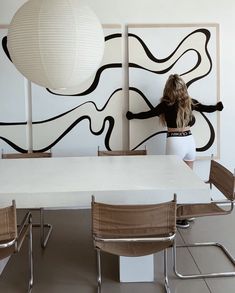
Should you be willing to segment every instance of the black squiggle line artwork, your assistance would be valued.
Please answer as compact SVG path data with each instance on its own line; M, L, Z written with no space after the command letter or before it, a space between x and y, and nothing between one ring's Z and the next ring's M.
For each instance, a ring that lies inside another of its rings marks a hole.
M114 33L116 34L112 34L105 36L105 41L106 41L117 38L121 38L122 36L122 34L120 33Z
M25 125L28 123L26 122L0 122L0 126L6 126L21 125Z
M167 133L167 131L160 131L155 133L154 133L146 138L133 148L132 150L134 150L141 146L146 142L153 137L154 137L161 134Z
M115 123L114 118L110 116L105 117L103 123L103 124L100 130L96 132L92 130L91 125L91 118L88 116L86 115L79 118L70 125L58 138L49 145L47 147L39 149L34 149L33 152L44 152L49 150L55 145L64 137L77 125L82 121L84 120L88 120L89 122L89 127L90 131L92 134L97 136L103 133L105 126L107 120L109 124L108 130L105 136L105 148L106 146L107 150L111 150L110 145L110 137L112 133L113 128Z
M4 141L14 149L19 152L22 153L27 153L27 150L20 147L11 141L7 139L4 137L0 136L0 139Z
M7 46L7 36L4 36L2 39L2 46L3 50L11 62L12 62ZM121 33L117 33L113 34L110 35L106 36L105 37L105 41L112 40L110 39L120 38L122 36Z
M187 83L188 88L192 83L193 83L198 80L203 78L208 75L211 71L212 67L212 61L207 47L211 36L211 34L209 30L202 28L194 31L187 35L179 44L175 49L169 56L165 58L159 59L152 55L152 54L145 43L144 42L140 37L134 34L130 33L128 35L129 38L132 37L138 40L150 60L156 63L164 63L170 60L175 54L184 42L194 34L200 33L204 34L206 38L205 45L205 51L210 64L210 66L207 72L206 73L196 77L188 82ZM129 62L129 67L137 68L145 70L153 73L160 74L164 74L170 70L177 63L179 59L181 59L183 55L190 51L195 51L198 57L198 58L197 62L193 68L188 71L181 74L181 76L183 76L193 71L200 66L201 62L201 57L200 52L196 51L194 48L190 48L185 51L169 66L168 67L158 71L150 70L139 65L134 63Z
M197 56L197 60L195 65L191 69L185 72L180 75L183 76L191 72L193 72L201 65L202 61L202 57L201 53L205 53L204 57L208 59L208 66L207 71L203 72L203 73L196 76L190 80L186 83L187 87L198 80L203 78L211 72L212 68L212 60L208 50L208 43L211 37L210 31L204 28L199 29L195 30L182 39L171 54L170 54L165 58L159 59L154 56L150 51L146 44L140 37L133 33L129 33L128 36L136 39L141 45L148 58L152 61L156 63L163 64L171 59L177 53L179 49L183 44L188 39L194 34L202 33L205 37L205 41L203 38L203 46L201 49L204 47L203 52L199 49L192 47L192 48L188 46L184 51L180 52L180 55L164 68L157 70L151 70L140 65L135 63L129 62L129 67L137 68L151 72L155 74L164 74L172 69L175 64L181 59L183 55L190 51L194 51ZM207 117L201 112L203 118L204 118L209 127L209 140L204 146L196 148L197 152L202 152L210 148L214 142L215 138L215 132L213 127L211 123ZM145 101L147 105L151 108L153 107L151 103L143 95L139 89L135 89L135 90ZM145 141L154 136L158 134L158 133L152 135L144 140ZM130 90L133 90L134 88L130 86ZM139 143L142 144L143 142Z
M84 91L80 93L72 94L67 94L63 93L63 94L53 92L51 89L47 88L46 90L50 93L54 95L63 96L84 96L89 94L93 92L97 87L99 83L100 77L103 71L113 68L120 68L122 67L122 63L111 63L104 65L99 68L96 73L93 81L90 87ZM112 34L105 37L105 42L117 38L121 38L122 34L118 33L114 34Z
M111 63L100 67L97 71L93 82L92 83L90 87L81 93L71 94L62 94L53 92L51 89L47 88L46 89L48 92L54 95L61 96L84 96L89 94L93 92L97 87L99 83L100 77L103 71L112 68L121 68L123 64L119 63ZM12 62L7 46L7 36L4 36L2 40L2 47L9 60ZM120 33L114 33L116 34L112 34L105 37L105 41L107 41L118 38L121 38L122 34Z
M91 127L91 118L87 115L80 117L69 126L55 141L45 148L39 150L35 150L33 151L39 152L43 152L48 150L54 146L56 144L65 136L80 122L86 119L89 121L89 126L90 132L94 135L99 135L103 133L106 121L108 121L109 125L108 130L105 136L105 141L104 143L107 150L111 150L110 145L110 139L115 123L115 121L113 117L109 116L105 117L104 120L103 124L100 131L94 132ZM93 104L96 110L96 111L101 112L106 108L109 102L115 93L122 90L121 88L118 88L111 94L109 98L101 109L98 109L96 105L93 101L85 102L78 106L57 116L51 118L43 121L39 121L33 122L33 126L35 124L41 124L49 122L57 119L68 114L69 113L86 104Z
M10 61L12 62L9 52L7 46L7 36L4 36L2 39L2 46L3 50Z
M213 145L215 138L215 132L213 127L211 123L207 117L206 117L204 113L200 112L203 117L206 121L209 127L210 132L210 136L208 141L207 144L199 148L196 148L197 153L198 152L202 152L207 150Z
M77 125L84 120L89 120L89 129L92 134L97 136L102 134L105 128L105 126L108 122L108 129L105 135L104 143L107 150L111 150L110 144L110 140L112 133L113 129L115 126L115 120L112 116L108 116L104 117L103 122L101 128L97 131L93 131L91 125L92 125L92 121L91 117L87 115L83 115L77 119L68 127L51 143L44 148L36 149L31 150L34 152L44 152L49 150L59 142L64 137ZM42 121L33 121L33 125L45 124L49 122L54 121L74 111L80 107L84 106L86 104L92 104L95 108L97 112L103 112L108 105L114 94L122 90L123 89L119 88L112 93L102 108L97 108L96 104L92 101L85 102L80 105L73 108L61 114ZM3 137L0 137L3 140L8 144L14 149L19 152L24 153L28 151L18 146L13 142ZM26 122L18 122L6 123L0 122L0 125L9 126L13 125L17 126L22 125L26 125Z
M122 64L120 63L112 63L102 66L97 70L94 80L89 88L84 91L80 93L72 94L64 94L56 93L51 90L47 88L46 90L50 93L54 95L61 96L84 96L89 94L93 92L97 87L99 83L100 77L103 71L107 69L116 68L121 68L122 66Z
M143 93L142 91L134 87L129 87L129 90L132 91L133 91L139 94L143 99L147 105L148 105L150 109L154 109L154 106L152 104Z
M45 151L48 150L62 139L66 135L70 132L72 128L73 128L83 120L88 120L90 125L89 124L90 132L94 135L100 135L104 130L105 124L106 126L108 122L108 128L104 141L105 147L109 150L111 150L110 145L110 140L115 123L114 118L110 116L105 117L102 126L100 130L96 132L92 130L91 125L92 121L90 117L87 115L80 117L76 120L54 141L49 145L45 148L43 148L36 150L32 150L35 152ZM99 83L100 77L103 71L107 69L118 68L122 67L121 63L111 63L103 66L98 69L95 76L93 81L90 87L81 93L69 95L67 94L60 94L52 92L50 89L47 89L51 94L65 96L81 96L89 94L95 90ZM44 124L62 117L75 110L79 107L85 104L84 102L83 104L57 116L43 121L37 121L33 122L33 126L34 125ZM8 139L3 137L0 138L8 144L14 149L20 152L28 152L16 144ZM7 46L7 35L2 40L2 46L3 50L10 61L12 62L10 56ZM106 102L102 109L98 109L95 103L91 101L85 103L91 103L95 107L96 111L100 112L104 110L114 93L122 89L119 88L114 91ZM122 34L120 33L114 33L116 34L111 34L105 37L105 41L107 42L113 39L121 38ZM2 122L0 125L5 126L11 126L13 125L18 126L26 123L22 122L6 123Z
M87 101L65 112L60 114L60 115L55 116L45 120L38 121L34 121L33 124L41 124L49 122L55 120L68 114L69 113L70 113L86 104L93 104L97 112L102 112L107 106L109 102L115 93L116 93L122 90L122 88L117 88L119 89L114 90L102 108L99 109L96 104L92 101Z

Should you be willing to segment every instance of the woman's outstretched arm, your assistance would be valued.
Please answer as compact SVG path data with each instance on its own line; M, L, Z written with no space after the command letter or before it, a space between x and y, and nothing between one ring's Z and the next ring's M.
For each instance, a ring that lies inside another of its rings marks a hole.
M151 109L148 111L136 113L133 113L129 111L126 114L126 116L128 120L135 119L144 119L151 118L157 116L158 116L163 113L164 113L164 105L163 103L159 103L155 108Z
M222 111L224 107L223 106L222 102L221 101L214 105L206 105L202 104L196 100L193 99L193 110L200 112L204 112L211 113L217 111Z

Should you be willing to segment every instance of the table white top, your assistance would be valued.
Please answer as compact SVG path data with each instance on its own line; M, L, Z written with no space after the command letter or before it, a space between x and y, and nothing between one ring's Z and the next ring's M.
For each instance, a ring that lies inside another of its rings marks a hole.
M112 203L153 203L166 201L172 199L175 192L177 195L177 201L181 203L202 202L210 202L209 188L182 160L175 156L157 156L148 155L144 156L114 156L100 157L96 156L90 157L63 157L19 159L0 159L0 205L7 205L15 198L17 207L22 208L36 208L40 207L53 208L79 207L81 208L90 207L91 195L94 194L97 200Z

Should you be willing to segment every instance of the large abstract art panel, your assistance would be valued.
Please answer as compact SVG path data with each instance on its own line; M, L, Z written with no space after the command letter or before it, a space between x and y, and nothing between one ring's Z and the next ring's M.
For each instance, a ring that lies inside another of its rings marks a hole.
M104 25L105 41L105 50L102 62L99 68L91 78L78 88L73 88L56 91L38 86L24 79L22 75L17 72L11 61L7 48L7 27L2 27L1 32L1 38L2 42L0 59L1 65L1 85L2 98L6 101L1 101L0 120L0 135L4 150L7 152L9 147L18 152L28 152L30 143L33 152L42 152L52 149L54 155L62 156L65 155L91 155L96 154L98 146L104 149L121 149L123 145L123 119L126 108L122 87L123 80L122 63L122 37L120 25ZM27 142L27 126L31 126L32 140ZM27 121L28 114L32 117L31 121ZM32 100L27 106L27 98ZM27 92L28 97L25 97L25 92Z
M53 147L53 153L64 154L68 153L76 155L87 155L96 154L98 146L104 149L118 149L122 148L123 114L126 108L122 89L122 46L121 25L104 25L105 43L105 50L102 62L96 73L87 81L78 88L73 88L57 91L50 89L45 89L33 84L32 90L33 106L33 149L43 151Z
M217 24L149 25L136 25L128 25L129 67L129 109L133 112L139 112L148 110L158 104L162 95L165 83L169 75L176 73L182 76L187 85L190 96L205 104L214 104L220 99L219 88L219 27ZM139 120L135 119L130 121L129 129L130 137L130 148L135 149L144 145L147 146L148 152L154 154L165 154L165 147L166 129L160 124L158 116L144 120ZM196 141L197 158L204 158L212 154L219 156L219 114L218 113L194 113L196 121L192 128L192 132Z

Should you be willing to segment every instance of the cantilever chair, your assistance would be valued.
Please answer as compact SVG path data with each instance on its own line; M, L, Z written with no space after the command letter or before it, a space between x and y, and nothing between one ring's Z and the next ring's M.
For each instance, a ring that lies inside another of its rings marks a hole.
M100 150L98 146L98 148L97 155L100 156L122 156L139 155L147 155L147 151L146 148L143 150L115 150L111 151L107 150Z
M53 227L51 224L47 223L45 223L44 218L44 208L38 208L30 210L39 210L40 214L40 223L35 223L34 222L33 227L40 227L40 231L41 245L42 248L45 248L46 246L52 231ZM13 159L32 158L48 158L52 157L52 153L50 152L39 152L19 153L3 153L3 149L2 151L2 159ZM48 232L46 233L45 234L45 229L48 229Z
M210 188L215 187L226 197L226 201L211 201L211 203L205 204L193 204L179 205L177 209L177 219L182 219L194 217L212 216L221 215L226 215L231 213L233 209L234 203L235 194L234 190L235 186L235 175L219 163L212 159L211 162L209 178L210 179L206 182L210 184ZM175 273L179 278L184 279L211 278L209 277L224 277L235 276L235 271L231 272L223 272L202 274L186 275L179 273L177 269L176 256L176 247L196 247L215 246L221 249L227 257L232 264L235 265L235 260L229 252L222 244L215 242L208 242L206 243L196 243L181 245L174 245L173 251L174 259L174 269Z
M30 212L27 213L18 229L17 228L17 224L16 207L14 199L11 206L3 208L0 208L0 260L10 256L20 251L22 245L27 235L28 236L29 266L29 276L28 293L30 293L32 289L33 285L33 269L32 246L32 217Z
M94 245L97 255L97 274L98 292L101 292L101 251L107 252L115 255L132 257L148 255L164 250L164 273L165 277L164 284L166 292L170 293L167 270L167 248L172 246L174 241L176 229L176 195L174 195L174 200L169 202L159 204L137 205L112 205L96 202L94 196L92 196L92 233Z

